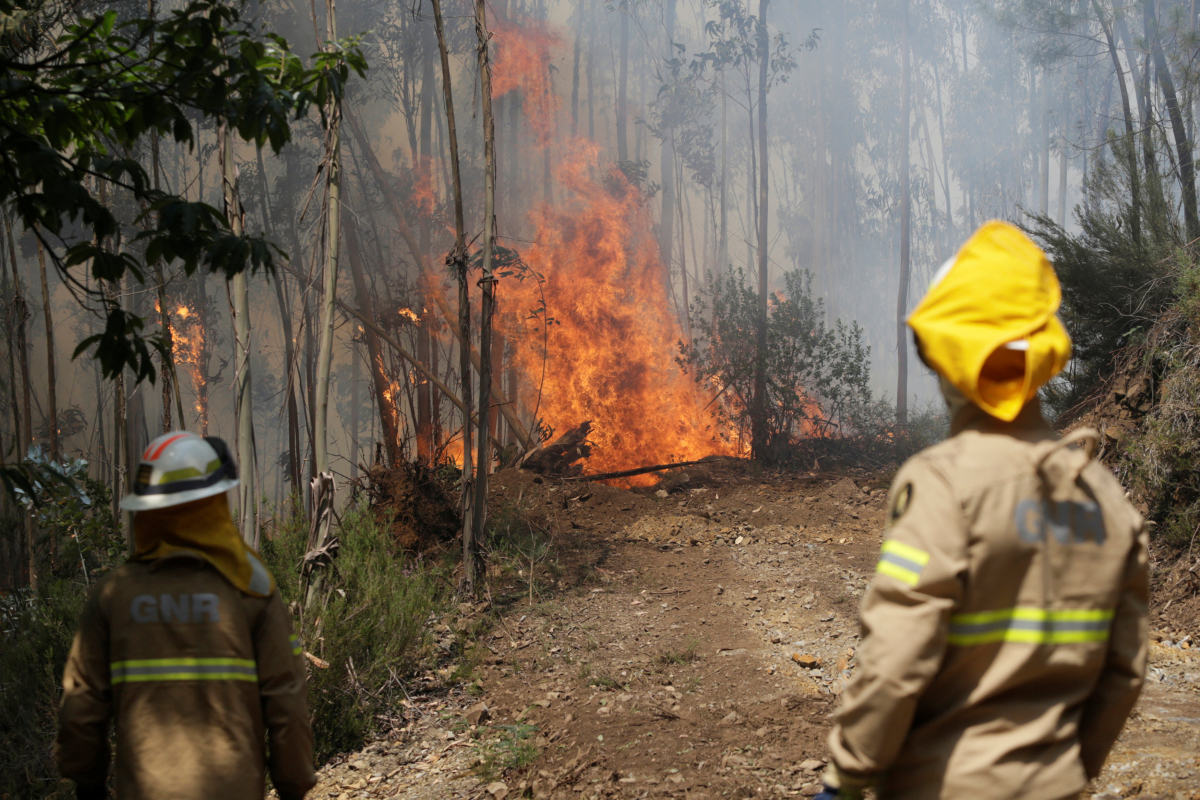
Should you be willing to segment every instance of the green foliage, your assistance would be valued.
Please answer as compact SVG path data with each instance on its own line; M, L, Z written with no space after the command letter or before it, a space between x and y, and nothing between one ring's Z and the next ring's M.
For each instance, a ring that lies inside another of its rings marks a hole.
M518 723L513 725L491 726L499 735L484 742L481 746L480 760L478 771L485 780L490 781L500 777L507 771L523 769L536 761L541 752L531 737L538 731L535 725Z
M839 437L857 433L869 420L872 404L869 388L869 348L863 344L862 329L854 322L848 327L838 320L832 328L826 326L823 300L812 298L810 274L795 269L784 274L785 288L768 296L766 373L767 377L768 452L780 459L797 439L809 437ZM741 269L711 281L692 306L694 337L692 345L681 345L680 365L691 371L697 381L711 385L722 394L716 407L718 416L739 432L749 430L753 391L759 297L755 288L748 285Z
M87 592L81 580L44 580L36 596L26 591L0 597L0 797L40 797L70 796L58 782L57 771L51 758L51 746L58 726L58 707L63 669Z
M448 606L451 596L446 574L438 567L407 556L364 504L344 511L338 535L340 547L318 603L295 621L304 649L328 664L327 669L309 665L309 698L319 764L333 754L358 748L377 727L376 715L392 710L405 695L402 682L431 660L429 620ZM299 568L307 538L307 523L299 515L283 522L274 537L263 546L263 556L277 580L285 600L302 602Z
M0 205L13 206L20 221L42 241L56 268L77 294L90 296L105 308L105 329L78 344L76 356L92 348L106 378L128 367L139 380L156 377L150 351L163 348L159 339L142 335L144 321L104 294L103 286L88 288L71 270L85 264L97 282L117 283L128 272L141 283L151 263L179 261L189 275L199 267L231 276L245 270L274 269L272 247L264 238L233 234L222 210L153 188L154 181L134 155L143 136L158 137L195 147L191 115L222 121L243 140L279 151L290 138L290 125L315 106L324 119L326 103L342 97L351 71L363 76L367 67L356 38L332 44L305 65L279 36L259 40L234 6L219 0L197 0L158 19L144 18L121 21L113 9L94 17L74 15L75 6L29 0L0 0L0 120ZM121 245L122 227L115 209L120 195L141 209L140 230L128 247ZM92 180L107 181L115 195L105 204L88 189Z
M1182 248L1183 240L1175 214L1161 201L1161 187L1157 194L1145 191L1154 181L1141 174L1139 213L1134 217L1132 169L1138 169L1128 139L1109 134L1109 146L1118 157L1109 162L1097 157L1085 188L1089 201L1074 210L1079 232L1068 231L1044 215L1031 215L1026 225L1027 232L1047 251L1062 285L1063 301L1060 315L1073 339L1073 362L1061 378L1042 393L1051 412L1064 412L1086 398L1111 371L1115 352L1142 339L1176 295L1176 281L1168 274Z

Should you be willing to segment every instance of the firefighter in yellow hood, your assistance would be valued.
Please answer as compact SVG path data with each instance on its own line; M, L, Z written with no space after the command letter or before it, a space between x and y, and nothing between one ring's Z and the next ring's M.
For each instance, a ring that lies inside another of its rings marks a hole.
M225 492L238 485L236 466L223 441L178 431L155 439L143 453L132 494L122 500L121 508L133 511L134 557L97 584L89 596L64 672L60 728L54 750L61 773L76 782L79 798L104 798L109 759L109 722L116 722L115 789L120 800L167 798L174 800L262 800L267 765L275 788L283 800L299 800L314 785L313 750L300 645L292 633L290 616L271 576L252 549L245 545L232 521Z
M890 491L889 523L874 581L863 601L857 674L846 689L828 741L832 756L822 798L858 798L871 785L881 800L1063 800L1076 797L1098 773L1139 694L1146 665L1148 579L1146 538L1142 521L1109 471L1093 459L1097 435L1088 429L1060 439L1042 417L1036 391L1067 364L1071 340L1056 315L1061 299L1059 283L1043 251L1007 222L988 222L943 269L908 320L923 360L938 373L951 413L951 437L913 457L900 469Z

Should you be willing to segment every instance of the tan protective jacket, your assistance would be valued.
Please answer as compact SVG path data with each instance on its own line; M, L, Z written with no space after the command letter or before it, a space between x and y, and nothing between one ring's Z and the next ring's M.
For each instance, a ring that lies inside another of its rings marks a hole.
M121 800L263 800L266 742L273 784L283 800L299 800L314 785L313 742L307 710L304 667L287 608L277 591L267 598L255 598L238 591L215 568L195 556L180 554L150 562L129 562L100 581L91 592L64 672L61 725L54 752L62 774L84 786L103 785L109 764L108 721L116 720L116 795Z
M829 741L835 767L849 779L875 778L880 800L1055 800L1075 796L1100 769L1140 692L1146 665L1148 578L1146 539L1142 521L1109 471L1082 451L1056 441L1035 400L1013 423L1001 423L972 406L958 414L952 438L911 458L897 474L890 493L890 521L874 581L861 606L862 634L856 675L846 690Z

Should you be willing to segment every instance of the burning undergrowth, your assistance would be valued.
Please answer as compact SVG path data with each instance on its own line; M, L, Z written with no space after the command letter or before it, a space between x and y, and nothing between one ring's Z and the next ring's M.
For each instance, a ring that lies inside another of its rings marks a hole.
M524 376L519 400L528 408L538 407L546 426L561 433L589 419L594 423L588 439L595 445L588 467L596 472L673 460L690 460L732 449L720 437L704 407L710 398L672 361L683 332L669 306L669 284L641 193L619 174L605 176L620 183L615 192L600 179L599 146L577 139L559 162L556 175L568 198L554 206L544 205L532 215L537 233L524 258L532 270L546 278L543 282L521 281L502 288L502 312L496 325L520 345L514 356ZM552 318L543 321L529 312L543 307Z
M423 463L406 461L393 468L377 463L368 470L362 481L362 487L369 500L369 507L378 525L389 532L400 546L408 551L423 552L440 547L457 537L461 527L456 501L438 471Z

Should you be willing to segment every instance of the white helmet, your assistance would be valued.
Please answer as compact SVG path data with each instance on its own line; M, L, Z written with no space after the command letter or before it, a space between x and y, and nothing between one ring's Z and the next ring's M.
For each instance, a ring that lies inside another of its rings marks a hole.
M154 439L143 453L133 486L133 493L123 498L120 504L121 509L134 511L166 508L219 494L237 486L239 482L236 465L224 441L215 437L203 437L187 432L173 432Z

